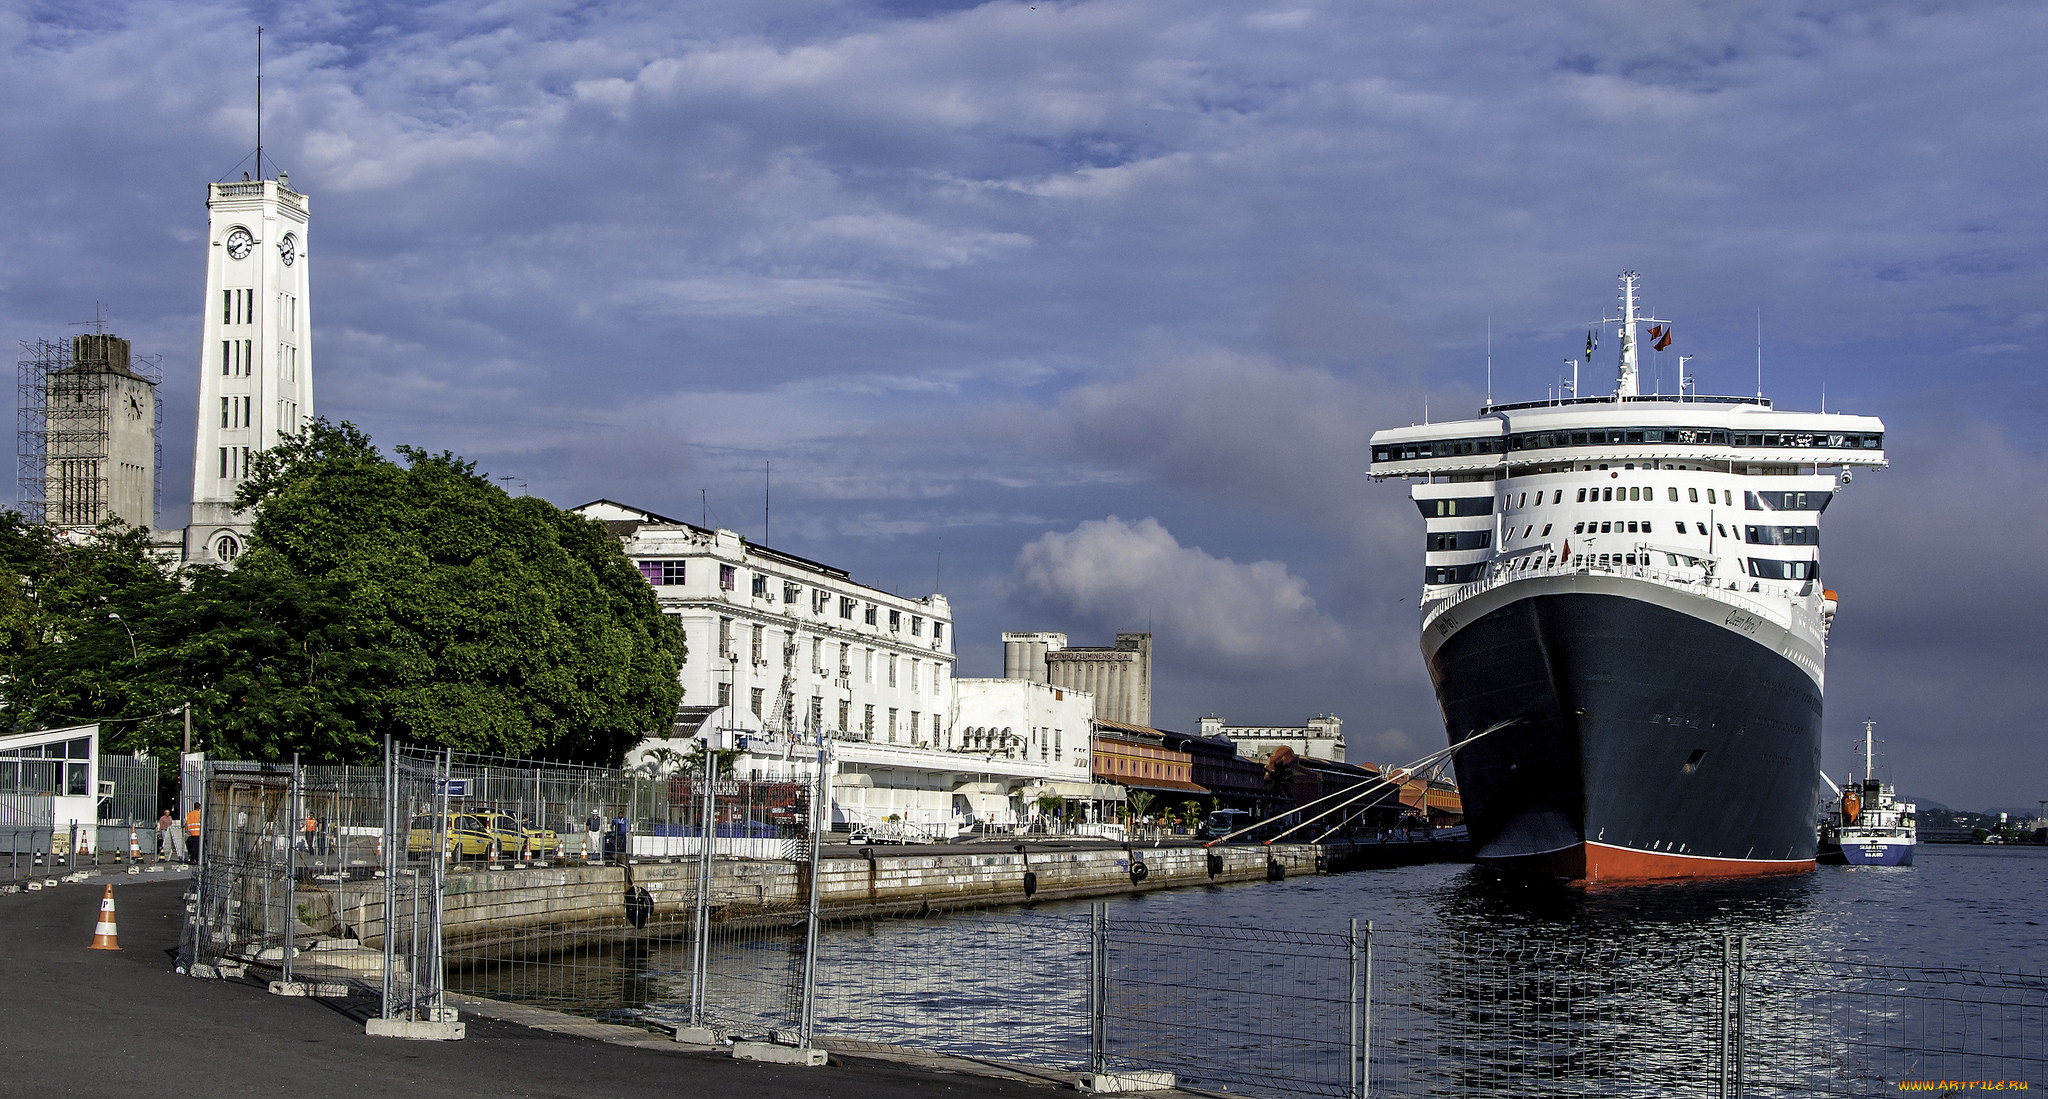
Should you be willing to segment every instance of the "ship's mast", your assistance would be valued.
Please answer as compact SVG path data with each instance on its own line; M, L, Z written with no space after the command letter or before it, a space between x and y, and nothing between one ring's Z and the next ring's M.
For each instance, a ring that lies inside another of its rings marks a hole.
M1625 398L1639 396L1637 330L1636 283L1639 277L1636 272L1626 271L1620 277L1622 292L1620 296L1623 303L1620 334L1620 371L1616 397Z
M1874 721L1866 720L1864 723L1866 732L1864 757L1865 769L1864 779L1867 783L1874 775L1873 742L1873 731Z

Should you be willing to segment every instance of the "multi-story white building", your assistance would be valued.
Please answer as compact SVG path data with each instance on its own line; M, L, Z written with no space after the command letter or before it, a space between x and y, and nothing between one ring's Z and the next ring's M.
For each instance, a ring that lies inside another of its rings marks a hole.
M1017 680L955 680L950 606L941 594L909 599L857 584L845 570L749 543L735 532L700 527L604 499L571 510L607 525L655 591L663 610L681 620L689 648L681 669L684 711L675 736L642 742L627 758L628 765L664 769L656 760L679 758L700 733L743 753L733 765L739 777L760 780L811 778L821 734L830 749L833 822L840 827L893 829L905 839L946 837L973 823L1008 825L1028 820L1037 797L1050 793L1074 803L1116 798L1118 791L1091 783L1089 731L1094 702L1086 692Z
M950 608L942 594L908 599L855 583L846 571L751 543L733 531L708 529L601 499L571 510L607 525L655 591L663 610L681 620L689 647L681 671L684 705L730 706L752 716L764 730L819 731L883 745L935 748L949 742L954 695Z
M298 431L314 417L309 304L308 197L289 188L287 175L280 172L278 179L211 183L208 192L208 253L199 376L200 380L190 526L185 531L184 556L187 561L232 562L245 548L253 516L234 507L233 498L255 455L276 445L283 435Z
M1221 717L1210 715L1199 719L1200 735L1206 737L1225 736L1236 744L1239 754L1246 757L1264 757L1282 745L1304 758L1348 763L1341 719L1333 715L1323 715L1312 718L1302 727L1227 726Z

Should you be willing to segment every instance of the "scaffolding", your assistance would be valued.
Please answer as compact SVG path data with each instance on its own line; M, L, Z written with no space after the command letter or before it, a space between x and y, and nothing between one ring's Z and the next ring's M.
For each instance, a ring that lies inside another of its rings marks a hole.
M17 508L29 521L67 527L93 527L108 516L112 492L117 379L126 375L149 383L152 448L146 473L152 488L146 517L122 516L134 526L152 526L161 499L162 403L154 394L162 379L161 356L130 357L127 341L101 331L58 340L40 338L21 342L22 355L18 363Z

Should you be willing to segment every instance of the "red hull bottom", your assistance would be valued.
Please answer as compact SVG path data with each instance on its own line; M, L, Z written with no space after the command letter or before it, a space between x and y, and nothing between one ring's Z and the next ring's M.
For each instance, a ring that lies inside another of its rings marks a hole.
M1815 860L1765 860L1709 857L1645 851L1592 842L1583 842L1568 848L1538 854L1485 858L1481 861L1515 870L1561 878L1575 884L1618 883L1774 875L1810 872L1816 867Z

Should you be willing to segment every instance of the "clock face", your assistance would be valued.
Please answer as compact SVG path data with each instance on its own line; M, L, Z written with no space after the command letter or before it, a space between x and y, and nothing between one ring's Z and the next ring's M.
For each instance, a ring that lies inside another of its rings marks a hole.
M247 230L242 228L235 228L228 236L226 240L226 248L231 257L236 260L243 260L249 255L254 243L253 238Z
M287 266L293 265L297 254L297 243L294 235L287 233L279 243L280 260Z

